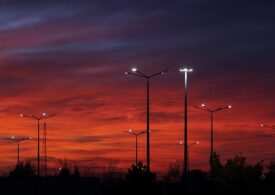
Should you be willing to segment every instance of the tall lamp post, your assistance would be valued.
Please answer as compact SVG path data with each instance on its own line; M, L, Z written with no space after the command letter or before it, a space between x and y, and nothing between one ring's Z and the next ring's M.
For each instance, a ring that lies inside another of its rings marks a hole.
M210 176L212 180L213 172L214 157L213 142L213 129L214 131L213 122L214 119L213 118L214 113L225 109L230 109L233 107L230 105L228 105L212 109L211 109L204 104L201 104L201 106L194 106L194 108L205 111L209 112L211 117L211 143L210 160Z
M185 79L184 82L184 160L183 169L183 173L186 174L188 173L188 107L187 109L188 103L188 92L187 94L188 87L187 89L188 73L194 72L192 68L180 68L179 72L184 72Z
M143 134L146 133L145 131L137 132L130 129L127 131L124 132L135 136L135 157L136 167L138 164L138 136Z
M43 124L44 136L44 166L45 176L47 176L47 126L46 119ZM56 115L54 114L50 115L51 117Z
M196 141L192 143L187 145L187 149L188 159L188 164L187 162L188 166L188 173L190 169L190 159L189 152L189 148L194 145L198 145L199 143L199 141ZM179 141L179 145L184 145L184 142L183 141Z
M125 72L126 75L131 75L139 77L146 79L147 83L147 127L146 131L147 139L147 169L150 173L150 98L149 94L150 90L150 79L154 77L159 75L163 75L172 69L166 69L160 72L154 73L156 74L147 75L137 70L137 68L132 68L130 72Z
M20 161L20 142L24 141L29 140L32 138L30 137L20 137L10 136L12 137L8 137L7 139L14 142L17 142L17 165L19 165Z
M37 175L39 178L40 174L40 120L41 120L51 117L55 116L55 114L49 115L48 115L45 113L43 113L42 116L36 117L38 116L32 115L31 116L29 115L22 114L19 116L24 117L25 117L36 120L37 122L37 126L38 136L37 141L38 139L37 155Z

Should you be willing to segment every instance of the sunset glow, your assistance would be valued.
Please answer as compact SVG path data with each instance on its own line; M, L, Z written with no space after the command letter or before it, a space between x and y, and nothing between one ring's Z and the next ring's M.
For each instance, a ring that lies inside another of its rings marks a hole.
M80 3L76 1L43 3L39 1L32 1L23 3L7 1L0 6L0 79L0 156L0 169L8 170L17 163L17 147L7 137L32 137L20 145L20 160L30 161L36 166L37 148L37 121L20 116L27 115L48 118L41 120L41 139L43 135L43 122L47 122L47 143L48 165L51 171L58 171L61 160L67 159L83 167L92 165L107 166L110 160L115 160L119 168L125 170L135 163L135 139L124 132L130 129L137 132L146 131L146 79L124 74L128 72L134 74L142 73L150 75L163 70L165 74L150 79L150 101L151 171L164 172L172 162L183 160L183 144L178 144L183 140L184 118L184 72L192 72L188 79L189 116L188 129L188 137L190 144L197 143L190 153L190 168L209 170L210 140L210 117L207 113L194 109L196 105L212 108L228 106L226 110L215 113L214 134L214 150L221 155L222 160L241 154L247 157L248 162L254 163L262 160L267 163L275 159L275 151L274 146L275 132L274 128L264 128L260 124L275 125L274 86L275 82L274 47L270 40L274 35L268 30L274 27L271 7L265 6L260 7L251 3L248 7L240 3L240 8L234 8L235 12L229 12L232 8L226 3L217 10L213 4L182 1L161 1L157 4L140 1L120 1L110 4L84 0ZM146 163L146 134L139 137L139 160ZM43 144L41 140L41 163L43 167ZM205 10L210 6L212 10Z

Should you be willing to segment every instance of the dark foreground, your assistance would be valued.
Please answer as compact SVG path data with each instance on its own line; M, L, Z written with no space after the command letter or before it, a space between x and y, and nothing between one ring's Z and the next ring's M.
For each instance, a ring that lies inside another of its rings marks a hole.
M71 178L50 177L48 178L39 178L41 179L33 178L18 179L12 178L0 178L0 194L6 195L11 194L15 194L30 195L35 194L44 195L61 194L74 195L78 194L82 195L91 194L107 194L137 194L142 195L149 194L156 195L154 194L166 195L189 194L263 194L275 194L275 180L267 180L259 182L246 184L242 182L232 181L234 183L218 183L221 181L216 181L215 183L211 184L209 180L194 178L190 177L188 181L174 182L155 181L151 183L126 181L127 180L102 182L100 179L95 177Z
M227 161L225 165L221 164L217 154L214 162L215 162L211 173L200 170L192 170L187 173L182 175L178 165L171 165L167 173L161 178L156 179L156 174L147 170L147 167L141 162L129 168L127 173L123 173L110 171L103 174L99 177L81 177L80 171L76 166L72 173L69 168L64 166L57 175L45 177L35 177L35 169L28 163L25 164L21 163L5 177L0 177L0 195L18 194L23 195L53 195L57 194L76 195L109 195L113 194L126 195L181 195L205 194L220 195L230 195L257 194L262 195L271 194L275 194L275 162L271 162L268 167L268 172L263 173L263 164L259 163L252 165L247 165L244 157L237 156L233 159Z

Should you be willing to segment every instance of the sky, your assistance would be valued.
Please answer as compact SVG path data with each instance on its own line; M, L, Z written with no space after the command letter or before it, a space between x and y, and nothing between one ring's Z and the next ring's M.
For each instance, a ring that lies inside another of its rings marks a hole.
M146 130L146 80L123 74L134 67L148 75L168 68L172 69L168 74L153 78L151 82L151 170L161 172L165 171L171 163L183 161L183 147L177 144L183 138L184 116L184 75L178 71L180 67L188 66L195 70L188 77L189 119L188 138L190 144L197 140L200 144L190 147L190 168L208 170L210 147L210 117L209 113L194 109L194 105L206 104L212 108L230 104L233 108L214 114L214 150L221 155L222 162L237 155L244 155L250 164L264 160L265 165L275 158L274 142L275 131L267 128L260 128L259 124L275 125L274 86L275 81L274 48L275 44L274 1L268 0L206 0L176 0L102 1L84 0L79 1L65 0L54 1L14 0L1 0L0 5L0 155L0 169L5 170L16 165L16 144L5 139L10 136L31 136L33 139L20 144L20 160L36 163L37 147L37 125L35 120L20 117L21 113L40 116L44 112L57 115L47 120L47 149L49 165L52 170L57 170L64 158L81 166L107 166L112 159L120 169L125 169L135 162L135 141L133 136L123 133L129 129L140 131ZM145 135L139 137L139 160L146 162L145 154Z

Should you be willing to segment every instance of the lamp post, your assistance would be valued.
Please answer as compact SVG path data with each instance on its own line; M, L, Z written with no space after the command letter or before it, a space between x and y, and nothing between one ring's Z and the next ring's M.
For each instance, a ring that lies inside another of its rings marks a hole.
M185 79L184 82L184 160L183 169L183 173L186 174L188 173L188 145L187 147L188 139L188 108L187 110L188 102L188 95L187 91L188 89L187 85L188 77L188 73L194 72L192 68L180 68L179 72L184 72Z
M188 158L187 156L188 161L187 159L188 163L187 161L188 169L188 173L190 169L189 170L190 166L190 159L189 152L189 148L194 145L198 145L199 143L199 141L196 141L192 143L187 145L187 150ZM178 145L179 144L180 145L184 145L184 142L183 141L179 141Z
M213 167L214 161L213 156L214 158L213 142L213 130L214 132L213 121L214 120L213 118L214 113L225 109L230 109L233 107L230 105L228 105L212 109L211 109L204 104L201 104L201 106L194 106L194 108L201 110L206 111L210 113L211 121L211 143L210 160L210 175L212 180L213 172Z
M8 137L7 139L14 142L17 142L17 165L19 165L20 161L20 142L31 139L31 137L19 137L11 136L13 137Z
M46 119L43 124L44 136L44 166L45 176L47 176L47 126ZM50 115L51 117L56 115L54 114Z
M139 69L135 68L132 68L130 72L125 72L126 75L131 75L139 77L146 79L147 89L147 105L146 103L147 111L147 127L146 132L147 138L146 136L147 144L147 169L150 173L150 95L150 79L154 77L159 75L163 75L169 71L170 71L170 69L166 69L160 72L155 73L150 75L147 75L137 70Z
M127 131L124 132L135 136L135 157L136 167L138 164L138 136L143 134L146 133L145 131L137 132L130 129Z
M40 174L40 120L41 120L51 117L55 116L55 114L49 115L48 115L45 113L43 113L42 116L36 117L38 116L32 115L31 116L29 115L22 114L19 116L24 117L25 117L36 120L37 122L37 126L38 136L37 141L38 139L37 154L37 175L39 178Z

